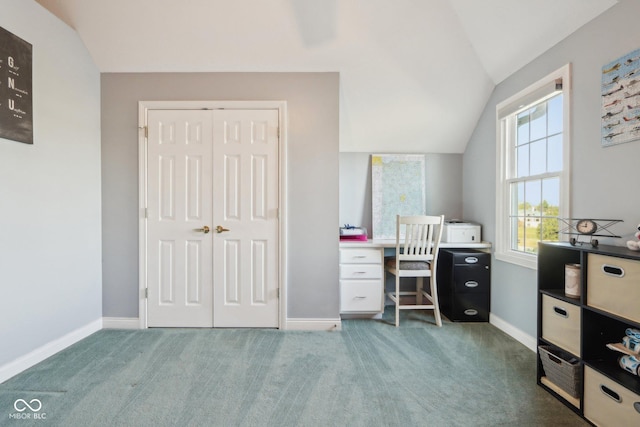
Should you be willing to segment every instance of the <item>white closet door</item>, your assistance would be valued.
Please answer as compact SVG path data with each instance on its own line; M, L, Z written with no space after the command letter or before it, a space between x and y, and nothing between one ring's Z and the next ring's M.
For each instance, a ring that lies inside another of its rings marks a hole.
M212 214L212 123L210 111L150 110L148 116L148 177L147 192L148 208L147 231L147 281L148 289L147 312L147 324L151 327L211 327L213 322L212 309L212 232L205 233L205 227L211 228Z
M228 230L214 235L214 327L278 327L278 267L279 263L278 220L279 183L278 178L278 112L274 110L227 110L214 112L214 199L213 208L215 225Z

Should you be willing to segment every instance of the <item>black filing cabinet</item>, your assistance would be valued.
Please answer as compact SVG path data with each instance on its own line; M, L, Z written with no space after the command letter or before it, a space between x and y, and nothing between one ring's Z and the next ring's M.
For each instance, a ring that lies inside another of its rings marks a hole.
M487 322L489 318L490 302L490 253L467 249L440 249L437 270L437 280L440 310L449 320L456 321L479 322Z

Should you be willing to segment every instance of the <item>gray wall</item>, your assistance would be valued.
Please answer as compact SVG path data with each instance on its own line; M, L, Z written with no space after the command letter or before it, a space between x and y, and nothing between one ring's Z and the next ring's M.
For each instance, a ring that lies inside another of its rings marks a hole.
M81 329L86 334L100 327L101 309L100 114L100 73L76 33L35 2L22 0L2 0L0 26L33 45L33 110L34 144L29 145L0 138L0 379L3 375L3 366L49 344L47 350L39 352L35 358L51 350L51 343Z
M339 313L338 268L338 205L339 73L104 73L102 77L102 131L103 271L103 313L105 317L138 317L138 100L286 100L288 109L288 297L287 318L337 318Z
M339 225L348 224L367 227L370 237L372 232L372 208L371 153L365 153L341 152L339 157L340 161L340 198ZM426 158L425 170L427 214L437 215L444 214L447 219L462 218L462 154L425 154ZM464 218L470 220L474 218Z
M496 124L496 105L569 62L573 64L572 134L571 153L571 215L575 217L608 218L624 219L623 223L611 229L624 237L608 243L624 245L640 221L640 199L634 193L640 155L640 140L602 149L600 140L601 108L601 72L602 66L640 47L640 27L638 23L640 4L637 0L621 0L618 4L536 59L496 87L480 119L464 155L464 216L476 219L486 225L483 231L486 239L495 240ZM492 275L492 313L531 336L536 336L536 271L494 260Z

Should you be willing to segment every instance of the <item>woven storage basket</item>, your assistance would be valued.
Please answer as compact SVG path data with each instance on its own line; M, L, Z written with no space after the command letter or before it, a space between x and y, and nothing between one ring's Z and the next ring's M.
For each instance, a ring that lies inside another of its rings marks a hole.
M545 346L541 345L539 347L539 356L541 360L545 374L549 381L555 384L570 395L576 398L580 398L581 390L581 379L580 370L581 366L579 360L575 357L568 353L552 346Z

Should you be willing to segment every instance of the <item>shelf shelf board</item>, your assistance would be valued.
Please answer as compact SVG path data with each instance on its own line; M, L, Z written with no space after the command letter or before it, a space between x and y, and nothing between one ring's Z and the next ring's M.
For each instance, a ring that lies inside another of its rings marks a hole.
M540 377L540 382L547 387L552 390L573 406L578 409L580 408L580 399L572 396L551 381L545 376Z
M625 371L616 364L609 361L591 360L584 360L585 365L589 366L614 381L622 385L637 394L640 394L640 377L632 375L632 374Z
M637 329L640 328L640 323L634 321L617 315L613 313L586 304L582 306L583 309L607 318L613 319L621 323L624 323L628 327L632 327Z
M575 297L567 296L564 291L564 288L560 289L540 289L541 293L561 300L575 305L580 305L581 303L580 297Z
M600 245L595 248L589 245L579 245L573 246L566 242L545 242L544 245L555 249L564 249L588 253L594 253L615 256L630 259L640 260L640 251L633 251L624 246Z

